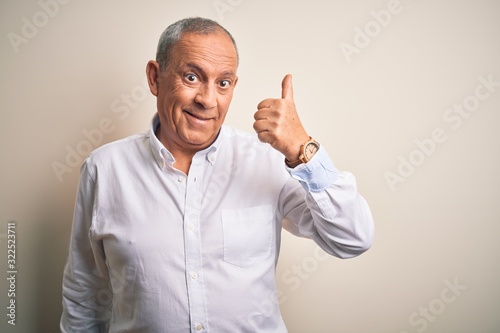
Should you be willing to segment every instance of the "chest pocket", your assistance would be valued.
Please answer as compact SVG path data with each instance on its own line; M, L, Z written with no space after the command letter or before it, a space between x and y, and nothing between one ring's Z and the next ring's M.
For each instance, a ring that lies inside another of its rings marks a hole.
M270 255L273 236L273 222L274 218L272 205L267 205L235 210L222 210L223 247L223 259L227 262L240 267L248 267L261 261Z

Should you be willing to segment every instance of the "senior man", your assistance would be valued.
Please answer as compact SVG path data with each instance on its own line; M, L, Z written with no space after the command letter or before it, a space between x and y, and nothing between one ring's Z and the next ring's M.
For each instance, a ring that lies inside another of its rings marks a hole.
M263 100L256 108L254 127L257 135L243 132L223 125L237 82L238 53L233 36L216 22L201 18L189 18L177 22L168 27L160 38L156 59L147 64L146 72L151 92L157 99L157 112L148 131L106 145L95 150L84 162L77 196L68 261L64 271L62 332L146 332L150 333L203 332L227 333L244 332L288 332L278 309L275 268L278 257L282 226L294 234L312 239L326 252L340 258L355 257L370 248L373 236L373 222L368 205L357 191L354 176L335 168L324 147L310 137L301 124L294 103L291 75L282 80L282 98Z

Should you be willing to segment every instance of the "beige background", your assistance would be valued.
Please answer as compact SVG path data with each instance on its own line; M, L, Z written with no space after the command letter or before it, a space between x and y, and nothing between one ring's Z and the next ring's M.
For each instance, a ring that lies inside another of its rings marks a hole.
M0 332L57 332L61 308L61 275L66 256L80 160L65 161L68 149L86 150L147 128L155 109L154 99L143 92L145 62L154 57L157 40L164 28L175 20L188 16L203 16L218 20L235 36L241 53L240 79L227 123L252 131L253 114L258 103L266 97L279 97L281 78L287 73L293 73L296 103L307 130L327 148L338 168L355 173L360 190L370 204L376 221L376 241L371 251L351 261L324 257L314 244L285 233L278 273L281 307L290 332L387 333L419 332L492 333L500 332L500 241L499 113L500 101L500 2L491 0L466 1L390 0L331 1L199 0L182 1L2 0L0 7L0 133L1 137L0 264ZM15 327L7 324L6 237L7 221L17 221L17 314ZM90 144L84 134L100 127L107 132ZM453 111L454 104L465 104L463 116ZM67 165L56 174L53 165ZM488 89L481 80L492 80Z

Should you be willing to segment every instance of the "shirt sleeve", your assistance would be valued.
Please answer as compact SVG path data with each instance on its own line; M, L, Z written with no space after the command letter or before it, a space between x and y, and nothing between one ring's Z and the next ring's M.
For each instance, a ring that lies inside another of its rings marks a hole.
M372 245L374 234L374 223L370 209L365 199L358 193L355 179L353 175L347 172L341 172L336 169L324 148L320 147L312 160L295 168L286 168L292 177L284 187L280 197L283 217L283 227L290 232L298 236L310 238L316 242L321 248L330 254L340 258L348 258L356 256L368 250Z
M101 244L92 240L91 231L96 209L96 184L90 173L90 168L87 159L81 169L80 180L75 207L68 259L64 270L62 291L63 301L63 310L60 325L61 332L86 332L95 333L107 331L107 324L110 318L110 307L112 300L112 296L104 252Z

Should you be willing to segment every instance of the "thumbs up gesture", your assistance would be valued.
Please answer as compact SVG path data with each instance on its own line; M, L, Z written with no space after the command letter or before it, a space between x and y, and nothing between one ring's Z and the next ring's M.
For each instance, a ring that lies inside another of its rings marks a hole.
M300 146L309 140L309 136L305 130L299 118L294 102L292 80L292 76L289 74L284 77L282 84L282 94L281 99L265 99L257 105L258 110L254 115L255 121L253 126L258 135L259 140L263 142L268 143L274 148L282 153L288 161L293 161L297 159L300 153Z

